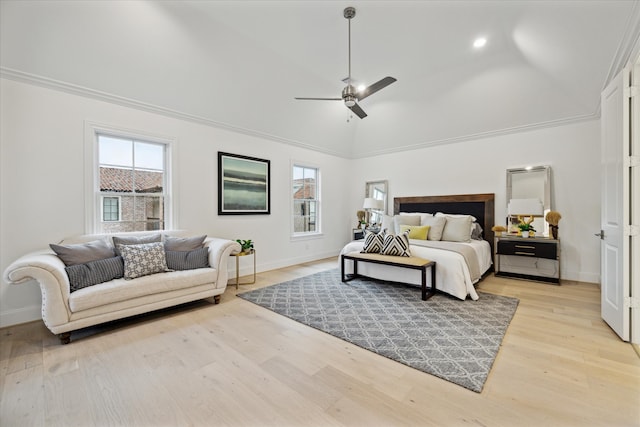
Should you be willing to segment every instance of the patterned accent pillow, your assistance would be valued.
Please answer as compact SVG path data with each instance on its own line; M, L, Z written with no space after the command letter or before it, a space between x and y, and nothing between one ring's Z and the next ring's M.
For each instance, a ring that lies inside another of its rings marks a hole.
M70 293L83 288L115 279L122 278L124 273L123 257L117 256L109 258L93 261L83 264L79 264L71 266L65 267L70 283Z
M165 251L167 267L171 270L188 270L209 267L208 252L208 247L203 248L190 251Z
M402 234L398 235L385 235L383 243L383 247L380 253L384 255L400 256L405 257L410 257L411 255L409 247L409 242L408 237L409 231L407 231Z
M361 253L380 253L382 249L384 240L386 233L386 228L379 233L375 233L365 229L364 245Z
M119 250L124 261L124 278L128 280L143 276L166 271L167 267L164 246L162 242L149 243L136 245L119 245Z
M115 236L112 238L116 253L116 255L120 255L120 246L125 245L135 245L151 243L160 242L162 239L162 235L159 233L152 234L147 234L139 236L125 236L121 237Z

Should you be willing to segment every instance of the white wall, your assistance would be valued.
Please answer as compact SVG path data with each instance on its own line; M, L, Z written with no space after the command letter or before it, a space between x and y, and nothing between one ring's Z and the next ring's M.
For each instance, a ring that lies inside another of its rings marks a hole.
M600 120L586 122L426 148L356 160L353 164L353 190L350 206L350 217L354 223L366 180L389 180L389 197L458 194L481 193L495 193L495 221L504 224L506 215L506 169L531 165L550 165L552 169L552 207L562 214L559 232L561 243L561 277L565 279L599 283L600 271L600 241L594 234L600 231ZM394 209L391 202L388 209Z
M85 233L84 169L85 121L176 140L178 148L176 162L178 207L176 228L232 239L252 239L256 243L258 271L268 270L337 254L347 239L348 217L341 214L348 202L349 193L344 191L344 183L349 181L348 160L239 133L232 132L46 88L0 78L0 129L0 272L22 254L46 248L48 244L70 236ZM271 215L241 216L217 216L217 154L222 151L271 160ZM292 159L321 167L322 176L322 193L323 237L310 240L292 241L290 237L290 168ZM37 283L33 281L20 285L9 285L3 280L0 286L0 327L40 318L40 293ZM248 275L251 262L241 271Z

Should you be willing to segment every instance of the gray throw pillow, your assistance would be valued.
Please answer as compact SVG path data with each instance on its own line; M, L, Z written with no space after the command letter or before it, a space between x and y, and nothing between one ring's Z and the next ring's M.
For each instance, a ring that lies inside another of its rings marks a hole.
M166 271L167 267L164 246L162 242L149 243L136 245L121 245L118 247L124 262L124 278L128 280L143 276Z
M123 237L113 236L113 242L115 249L117 255L121 255L119 248L120 245L134 245L150 243L161 242L162 238L161 234L157 233L155 234L151 234L139 236L131 236Z
M165 251L167 267L171 270L188 270L209 267L208 252L208 246L191 251Z
M442 236L446 223L447 218L440 216L436 216L429 218L425 219L421 225L429 225L430 227L428 234L428 240L434 241L438 241L442 240Z
M182 238L169 236L165 236L165 240L164 242L166 251L191 251L203 248L203 243L206 238L206 234L202 236L193 237L187 238Z
M108 245L104 240L96 240L87 243L79 244L60 245L56 244L50 244L49 246L64 263L67 266L82 264L102 259L110 258L115 256L113 248Z
M69 278L70 284L70 291L73 292L86 287L123 277L124 273L123 257L117 256L86 263L65 267L65 270Z

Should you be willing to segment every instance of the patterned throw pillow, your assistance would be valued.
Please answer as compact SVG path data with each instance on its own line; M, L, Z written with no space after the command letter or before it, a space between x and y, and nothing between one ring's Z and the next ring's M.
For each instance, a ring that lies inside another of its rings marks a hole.
M172 270L188 270L209 267L208 254L208 247L203 248L190 251L165 251L166 257L167 267Z
M129 279L166 271L167 267L163 242L156 242L136 245L119 245L118 248L124 261L124 278Z
M79 264L71 266L65 267L70 283L70 293L86 287L109 281L113 279L122 278L124 274L124 270L122 257L118 256L94 261L83 264Z
M386 233L386 228L379 233L375 233L365 229L364 245L361 253L380 253L382 249L383 245L384 238Z
M389 255L406 257L410 257L411 255L409 248L408 231L407 231L400 235L386 235L384 238L383 245L382 249L380 253L384 255Z
M162 235L159 233L155 233L151 234L146 234L138 236L113 236L112 240L116 251L116 255L120 255L120 246L125 245L135 245L151 243L160 242L162 239Z

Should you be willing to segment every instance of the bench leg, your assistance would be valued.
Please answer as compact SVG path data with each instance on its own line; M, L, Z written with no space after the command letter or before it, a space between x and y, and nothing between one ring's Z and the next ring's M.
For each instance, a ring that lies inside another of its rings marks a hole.
M429 293L427 293L426 280L426 267L422 269L422 300L425 301L432 297L436 292L436 264L434 263L428 267L431 269L431 285Z
M347 278L348 275L345 274L345 259L343 255L341 257L341 281L343 282L347 282L357 277L357 260L355 259L350 259L353 263L353 273L351 277Z

